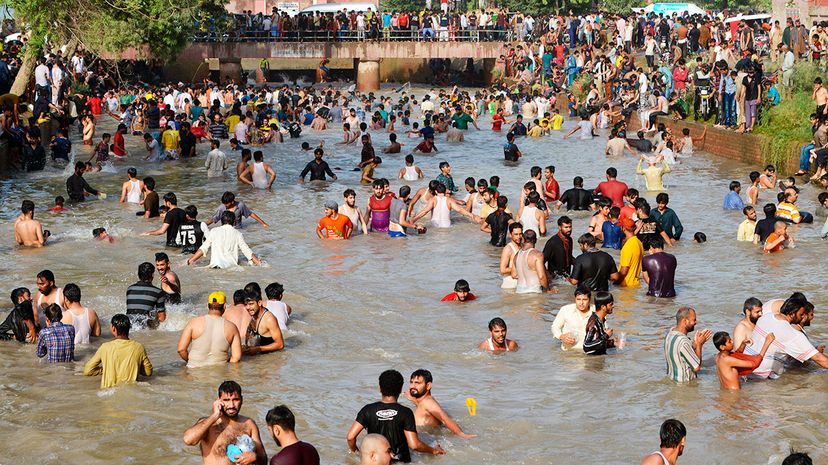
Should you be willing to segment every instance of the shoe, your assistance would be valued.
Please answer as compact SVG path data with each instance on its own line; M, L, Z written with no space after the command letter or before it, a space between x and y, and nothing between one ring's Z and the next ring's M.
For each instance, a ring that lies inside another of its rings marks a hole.
M799 171L793 175L796 176L804 176L810 173L807 172L802 170Z

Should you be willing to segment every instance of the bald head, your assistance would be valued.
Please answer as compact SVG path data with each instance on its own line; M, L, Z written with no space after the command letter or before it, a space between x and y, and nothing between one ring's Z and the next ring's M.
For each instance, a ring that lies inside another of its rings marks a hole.
M363 440L360 448L361 458L360 465L389 465L391 462L391 447L389 441L383 436L379 434L367 434Z

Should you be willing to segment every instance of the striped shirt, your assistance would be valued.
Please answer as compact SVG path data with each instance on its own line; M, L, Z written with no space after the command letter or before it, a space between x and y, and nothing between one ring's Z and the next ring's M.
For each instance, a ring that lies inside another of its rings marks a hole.
M796 221L800 218L800 214L798 208L794 204L787 202L780 202L777 206L776 216L781 219L792 221Z
M168 295L161 289L145 282L140 281L128 287L126 294L127 302L127 315L136 314L155 317L156 312L165 312L165 303Z
M73 326L64 324L58 321L43 329L39 332L36 351L37 357L43 357L48 355L47 360L50 363L55 363L70 362L74 361L74 348L75 330Z
M694 349L688 336L674 329L667 334L664 348L668 375L674 382L688 382L696 377L695 369L699 367L701 362Z
M228 139L228 133L227 126L221 123L214 123L209 126L209 131L213 139Z

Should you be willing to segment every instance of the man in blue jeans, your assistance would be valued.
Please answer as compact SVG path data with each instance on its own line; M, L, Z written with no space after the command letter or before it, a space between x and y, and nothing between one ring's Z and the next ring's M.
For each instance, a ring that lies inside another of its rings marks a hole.
M810 168L810 151L816 147L813 139L810 143L802 147L800 153L799 171L794 176L803 176L809 174ZM815 112L810 115L810 120L812 127L811 129L815 139L817 131L820 127L818 116Z

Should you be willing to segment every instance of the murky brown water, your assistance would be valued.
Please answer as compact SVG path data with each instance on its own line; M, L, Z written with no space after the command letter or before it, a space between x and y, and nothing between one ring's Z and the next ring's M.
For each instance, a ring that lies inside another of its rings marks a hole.
M825 431L826 373L812 369L794 370L776 381L748 384L741 393L721 393L712 364L713 344L705 345L705 366L698 381L682 387L666 380L661 343L678 306L686 304L699 309L699 327L730 331L740 318L742 301L752 294L765 301L801 289L815 302L818 314L809 333L814 341L825 342L825 290L821 256L827 246L817 238L820 224L793 228L799 247L769 258L751 245L734 242L741 213L720 210L730 179L747 180L747 172L758 167L697 155L667 176L672 206L684 222L686 239L672 250L678 258L677 299L656 301L645 296L645 289L613 289L617 304L609 325L629 335L624 353L596 358L561 352L548 331L555 311L571 300L571 286L559 283L560 295L520 296L500 291L496 251L475 226L461 219L449 231L430 230L426 236L394 240L382 235L361 236L349 242L319 242L313 233L324 199L340 200L343 189L353 187L363 208L370 192L349 169L359 157L357 149L337 147L338 128L318 136L307 129L304 138L264 149L279 174L273 193L259 192L231 181L206 181L202 175L204 144L197 160L152 166L134 159L117 165L117 173L88 174L89 183L111 195L55 216L45 212L55 195L65 194L63 173L57 169L2 185L1 296L24 284L34 290L35 273L47 267L55 272L60 286L73 281L82 287L85 303L107 318L124 309L126 287L136 280L137 265L162 249L163 239L137 236L154 226L134 216L134 208L116 203L127 166L138 166L139 176L154 175L160 192L175 191L181 205L196 204L203 217L218 205L222 191L232 190L273 226L269 232L250 222L244 232L248 242L268 265L235 272L184 267L185 257L173 255L173 267L183 280L184 302L173 309L159 331L135 331L133 338L145 344L156 370L149 382L99 392L99 379L82 377L82 364L99 344L79 350L76 365L48 366L35 358L33 346L0 343L0 433L0 463L40 464L199 463L198 451L181 443L181 432L208 412L218 383L236 378L244 387L245 405L241 411L263 425L266 410L284 402L297 414L299 437L316 445L324 463L358 463L348 454L344 437L359 408L378 399L376 380L382 370L395 367L407 377L416 368L429 368L435 376L434 395L467 431L481 436L468 442L441 431L424 434L430 443L437 439L448 451L442 459L414 455L422 463L631 464L658 447L658 427L665 417L681 418L689 432L683 464L777 464L791 446L809 451L817 464L828 460ZM230 293L252 280L285 284L286 300L295 310L284 352L244 359L240 366L187 370L175 351L178 333L189 317L206 311L203 302L213 289ZM555 165L562 188L568 188L574 175L584 176L587 188L602 180L607 165L618 167L620 179L639 189L634 158L608 161L603 154L603 141L562 140L561 132L543 140L518 141L525 155L518 167L503 166L501 149L503 134L494 134L484 122L482 132L470 131L463 145L450 145L438 138L439 154L416 156L428 180L436 176L439 161L450 160L458 186L466 176L501 176L501 191L515 199L532 165ZM13 246L12 222L23 198L37 202L39 219L56 235L52 244L41 250L21 250ZM328 142L325 155L332 167L342 167L338 183L318 186L297 186L296 175L311 157L298 149L303 139L314 145L320 137ZM486 322L494 316L503 316L522 351L499 357L479 352L474 348L487 335ZM458 278L468 279L479 300L462 306L438 302ZM114 246L91 241L91 229L103 225L119 240ZM404 157L387 155L378 175L395 178ZM800 197L803 209L812 211L819 191L808 185ZM469 418L464 404L465 397L476 397L478 416ZM701 246L690 242L694 231L705 231L710 242ZM587 218L576 219L575 235L586 231ZM268 437L264 443L271 456L278 450ZM386 134L375 134L381 148Z

